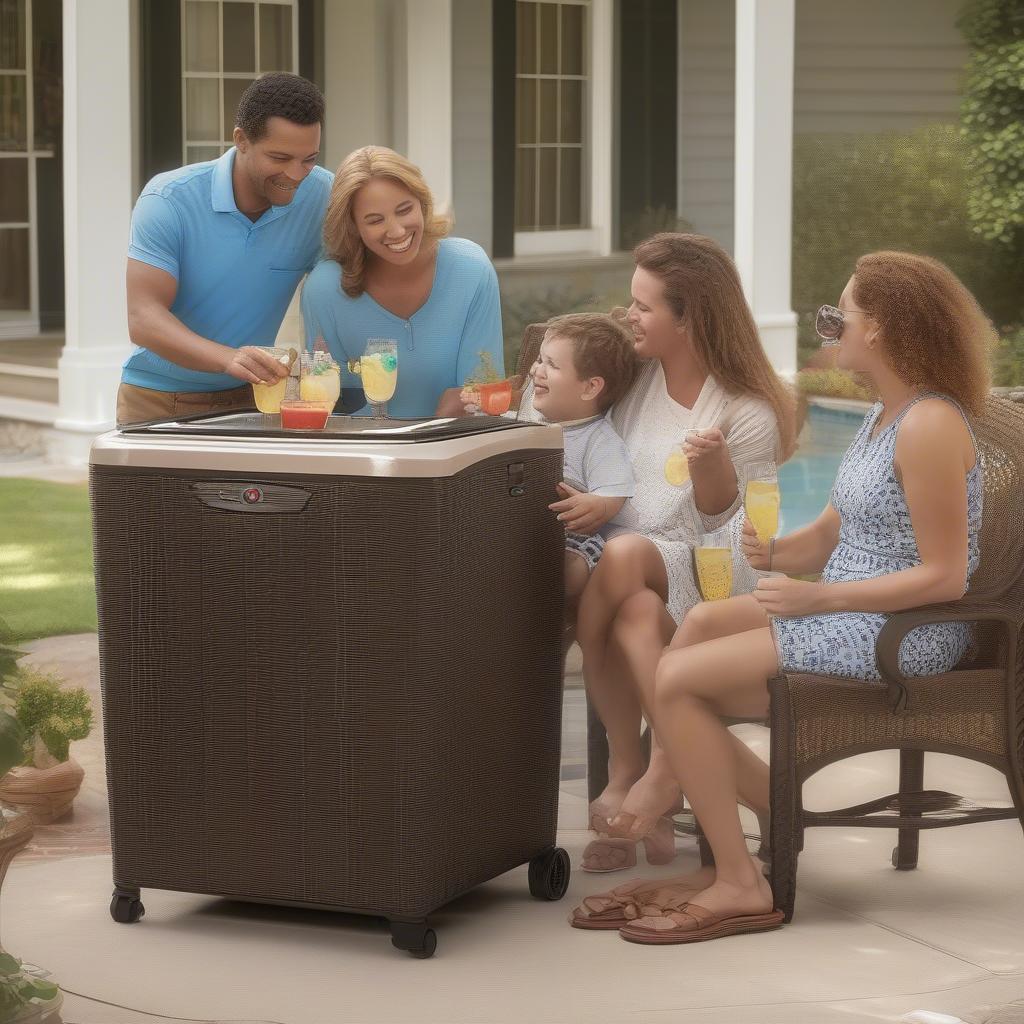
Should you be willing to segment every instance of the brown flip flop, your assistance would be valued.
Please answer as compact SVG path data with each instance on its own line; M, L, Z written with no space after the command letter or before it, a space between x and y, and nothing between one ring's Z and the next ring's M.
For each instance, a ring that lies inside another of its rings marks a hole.
M679 944L705 941L736 934L771 930L782 925L784 916L782 911L776 910L764 914L721 917L698 905L686 904L677 911L672 911L660 917L646 917L631 922L618 930L621 937L628 941L643 944Z

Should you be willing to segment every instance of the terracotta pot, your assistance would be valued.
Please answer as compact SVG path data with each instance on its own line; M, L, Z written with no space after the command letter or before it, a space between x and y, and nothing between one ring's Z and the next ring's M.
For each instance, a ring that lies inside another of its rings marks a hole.
M24 766L12 769L0 781L0 805L25 813L34 824L48 824L69 813L84 778L84 771L76 761L70 759L47 768Z

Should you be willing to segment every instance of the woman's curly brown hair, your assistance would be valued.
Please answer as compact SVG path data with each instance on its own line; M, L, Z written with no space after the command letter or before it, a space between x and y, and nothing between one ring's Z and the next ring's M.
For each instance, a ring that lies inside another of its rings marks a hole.
M853 277L853 297L859 308L872 316L880 326L887 360L898 377L912 387L940 392L956 400L971 416L981 413L990 385L988 354L995 332L973 296L947 266L932 258L907 252L881 251L862 256L857 262Z
M558 316L549 320L545 336L564 338L572 344L575 373L582 380L597 377L604 379L604 387L598 398L598 406L603 412L621 398L630 389L639 367L639 360L635 352L633 333L621 320L612 315L599 313L577 313Z
M336 172L324 220L323 238L326 256L339 263L342 269L341 286L346 295L356 299L365 289L366 249L355 223L352 212L353 202L358 191L373 178L384 177L407 189L419 202L423 212L424 226L422 245L427 245L448 235L451 227L451 216L435 213L432 194L419 168L406 158L386 147L366 146L351 153L343 161Z

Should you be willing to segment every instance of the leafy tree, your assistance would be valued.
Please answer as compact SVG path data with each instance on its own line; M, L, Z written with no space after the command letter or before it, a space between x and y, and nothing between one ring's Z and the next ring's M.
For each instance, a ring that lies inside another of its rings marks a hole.
M966 206L974 231L986 239L999 241L1024 258L1024 0L968 0L957 23L972 48L961 109L961 132L969 148L967 167L970 187Z

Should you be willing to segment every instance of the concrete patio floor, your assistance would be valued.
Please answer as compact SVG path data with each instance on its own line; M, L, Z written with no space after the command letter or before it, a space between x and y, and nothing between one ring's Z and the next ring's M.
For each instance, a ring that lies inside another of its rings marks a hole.
M1002 1006L1024 996L1024 837L1015 821L925 832L919 870L896 873L889 864L890 830L811 830L801 862L796 919L780 931L691 946L641 947L624 942L615 934L570 930L564 917L581 898L629 878L574 873L568 894L560 903L540 903L528 895L525 867L509 873L450 904L431 919L439 938L435 958L419 962L391 948L386 924L376 919L231 902L203 896L145 890L146 918L135 927L116 926L107 913L111 884L101 729L72 749L88 773L72 819L38 831L34 846L14 862L2 890L3 947L50 970L65 990L64 1021L85 1024L139 1024L170 1019L295 1024L330 1022L473 1024L488 1022L612 1022L712 1024L829 1024L833 1022L896 1021L914 1010L931 1010L980 1024L989 1018L981 1008ZM559 840L577 864L586 841L583 692L572 675L566 688ZM807 789L808 808L850 804L893 790L897 756L889 752L859 757L822 772ZM37 641L27 659L99 694L95 636ZM925 785L957 791L987 803L1009 802L1003 779L988 767L930 754ZM698 865L693 841L682 840L674 865L633 873L668 876ZM764 756L768 733L744 726L743 736Z

